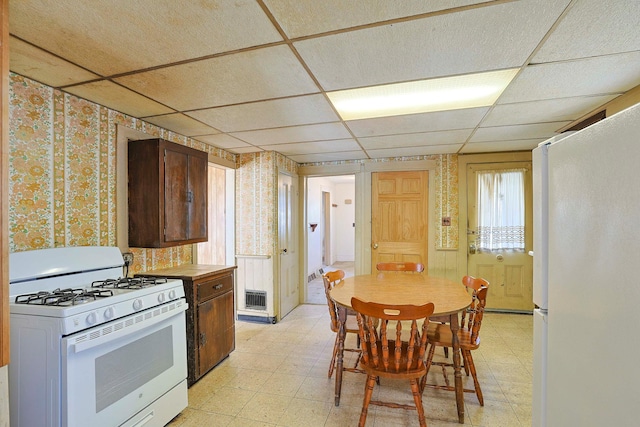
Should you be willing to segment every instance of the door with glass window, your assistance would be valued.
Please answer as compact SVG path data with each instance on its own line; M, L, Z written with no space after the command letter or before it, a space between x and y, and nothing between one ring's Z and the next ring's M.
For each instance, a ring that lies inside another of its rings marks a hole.
M530 162L513 162L509 163L485 163L468 165L467 176L468 225L467 230L468 275L484 278L490 282L487 304L487 308L511 311L529 311L533 310L532 283L532 258L527 254L532 248L532 187Z

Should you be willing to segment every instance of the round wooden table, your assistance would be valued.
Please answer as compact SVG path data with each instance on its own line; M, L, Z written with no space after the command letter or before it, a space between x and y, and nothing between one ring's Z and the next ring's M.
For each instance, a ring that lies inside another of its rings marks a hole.
M344 324L346 320L346 309L351 307L351 298L354 297L366 301L387 304L404 304L421 305L432 301L435 307L433 316L440 316L449 315L451 328L453 335L453 356L457 411L460 424L464 422L464 404L459 344L457 338L459 323L457 313L467 308L471 303L471 296L463 285L444 278L429 276L425 274L409 273L381 272L376 274L366 275L360 275L346 278L332 289L330 294L332 299L337 303L340 326L335 389L335 405L339 406L342 378L343 356L345 335Z

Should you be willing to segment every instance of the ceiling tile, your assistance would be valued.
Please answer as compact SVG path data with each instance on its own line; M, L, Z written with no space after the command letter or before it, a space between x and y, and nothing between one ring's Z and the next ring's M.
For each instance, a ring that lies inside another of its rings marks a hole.
M510 84L499 99L499 104L507 103L591 95L620 94L640 84L640 51L629 53L562 62L527 66Z
M318 88L288 46L276 46L184 64L116 78L115 81L181 111L211 107L318 92Z
M143 118L144 120L159 126L186 136L191 136L211 134L220 133L217 129L208 126L192 118L179 113L157 116Z
M371 0L355 2L340 0L264 0L265 3L289 38L293 38L348 28L398 18L487 2L487 0L480 1L468 0L438 0L426 2L422 0L406 0L401 2L384 0Z
M529 151L536 147L541 142L545 141L548 138L540 138L536 139L516 140L475 143L467 143L459 152L464 154L471 153L499 152L508 151Z
M471 138L469 142L485 142L520 139L547 138L555 135L557 131L571 122L567 121L565 122L556 122L536 124L529 124L506 126L478 128L475 133Z
M292 160L298 163L304 163L325 162L334 161L355 160L366 159L368 158L365 153L361 151L342 152L336 153L331 152L319 154L306 154L287 156Z
M40 82L53 87L57 87L81 82L101 77L96 74L92 73L20 40L14 37L10 37L10 70L18 74L23 75Z
M454 144L450 145L416 147L392 148L382 149L366 150L368 155L374 158L402 157L437 154L452 154L457 152L461 148L463 144Z
M455 144L459 144L464 143L471 134L473 129L463 129L460 130L420 133L392 135L363 138L358 138L359 141L366 150L388 148L410 147L436 145Z
M345 123L357 137L363 137L398 134L401 133L413 133L435 131L475 128L480 122L489 109L487 108L478 108L418 114L380 118L349 121Z
M260 147L266 150L273 150L287 156L292 155L322 153L331 152L352 151L359 150L360 147L354 139L344 139L342 140L318 141L311 142L295 143L262 146Z
M518 67L522 66L569 1L530 0L502 3L456 13L440 15L427 18L305 40L293 44L325 90L334 90L429 78L454 74L460 74Z
M232 132L318 123L337 121L338 117L322 95L310 95L269 101L267 101L195 111L186 114L225 132Z
M244 141L263 146L267 145L294 142L301 142L323 140L348 138L351 136L343 124L339 122L327 123L289 127L261 130L231 133L232 135Z
M574 4L570 10L533 58L532 62L538 63L590 57L640 50L640 2L636 0L621 0L613 1L591 0L581 0Z
M236 148L255 148L255 151L263 151L254 146L245 142L239 140L233 137L226 134L217 134L213 135L203 135L193 138L205 143L216 147L225 149Z
M112 82L106 80L65 88L65 91L80 97L90 100L99 104L136 117L151 116L175 112L173 110L156 102Z
M255 0L236 0L232 2L184 1L178 4L170 1L141 0L114 5L113 2L65 0L50 2L35 0L12 0L10 6L11 12L9 16L11 33L70 61L103 75L110 75L252 46L283 40Z
M556 121L573 121L592 111L602 105L614 99L617 95L606 95L602 96L565 98L500 105L495 106L482 122L482 127L495 126L501 126L515 124L538 123Z

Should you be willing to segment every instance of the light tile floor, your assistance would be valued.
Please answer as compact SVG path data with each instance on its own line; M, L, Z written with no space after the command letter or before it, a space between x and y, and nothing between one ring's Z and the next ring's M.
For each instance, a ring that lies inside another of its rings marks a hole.
M340 407L334 406L334 379L326 378L335 336L330 329L327 305L304 304L298 307L276 325L242 322L236 323L236 349L230 356L189 389L189 406L170 423L171 427L219 426L244 427L289 426L293 427L318 426L356 426L360 414L365 378L362 374L345 372ZM465 393L465 425L491 427L531 426L532 340L532 315L486 313L481 331L482 345L473 354L485 400L484 408L480 406L474 394ZM458 427L454 394L450 392L426 388L424 395L424 405L428 425L432 427ZM415 411L370 406L366 426L418 426L417 415ZM386 395L412 402L408 381L383 380L381 385L375 387L374 394L383 399ZM429 381L443 383L441 371L435 366L429 374ZM472 388L472 381L463 374L466 386ZM442 349L436 352L442 357Z
M326 304L326 298L322 276L319 276L307 284L307 298L306 302L312 304ZM345 271L345 277L349 277L354 275L354 262L343 261L345 262L337 262L330 266L323 268L324 272L334 271L340 269Z

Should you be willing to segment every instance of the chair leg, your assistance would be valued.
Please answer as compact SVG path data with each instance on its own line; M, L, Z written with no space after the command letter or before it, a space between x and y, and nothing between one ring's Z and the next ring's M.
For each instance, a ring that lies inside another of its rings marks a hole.
M374 386L376 380L376 376L368 375L367 380L365 385L363 405L359 422L358 426L363 427L365 426L368 409L371 399Z
M421 389L418 383L418 379L412 378L410 381L413 396L416 409L418 413L419 423L421 427L426 427L426 423L423 405L422 402L422 394Z
M328 378L331 378L335 367L336 360L338 348L338 342L339 338L337 333L336 338L334 344L333 353L328 372Z
M463 363L463 367L467 376L469 376L470 372L469 367L469 363L466 357L465 356L466 353L465 352L461 350L462 357ZM470 352L467 353L470 355Z
M484 402L482 393L479 382L477 378L477 374L475 366L473 360L471 352L472 351L466 350L462 353L467 355L465 355L466 364L468 363L474 383L475 392L479 402L481 406L484 406Z
M448 347L443 347L445 359L446 358L450 357L448 355L449 351L448 353Z
M420 388L421 392L423 392L426 385L427 377L427 375L431 366L435 350L435 345L431 344L429 347L429 350L427 354L427 359L425 363L426 367L426 369L425 373L420 382Z

